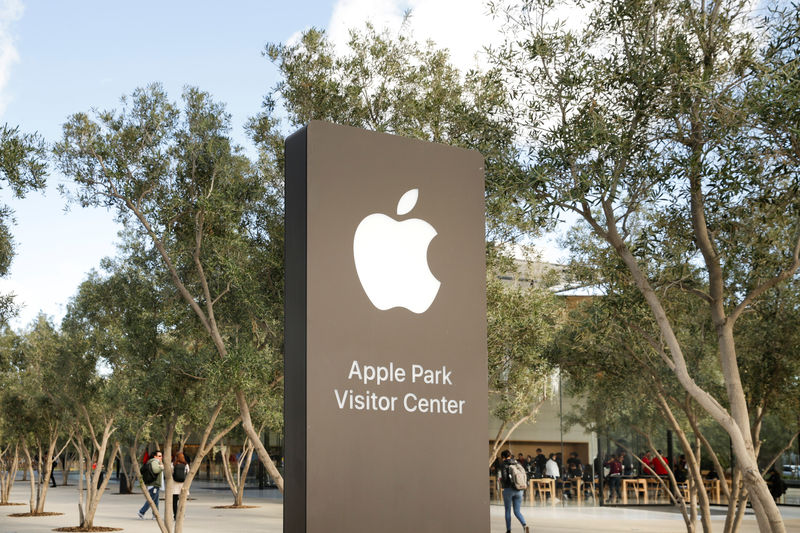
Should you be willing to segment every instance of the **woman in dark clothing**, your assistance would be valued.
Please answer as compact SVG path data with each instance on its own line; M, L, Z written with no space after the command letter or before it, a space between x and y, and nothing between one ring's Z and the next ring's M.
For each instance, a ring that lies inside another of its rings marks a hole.
M184 453L178 452L173 461L173 479L172 490L173 512L173 520L177 519L178 506L180 494L183 488L185 479L189 471L189 467Z

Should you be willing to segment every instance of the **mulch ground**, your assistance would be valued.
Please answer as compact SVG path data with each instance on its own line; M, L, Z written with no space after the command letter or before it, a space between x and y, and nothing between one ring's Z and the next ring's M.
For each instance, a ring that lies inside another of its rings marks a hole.
M65 513L51 512L42 512L40 513L14 513L7 516L14 517L29 517L50 516L59 516Z
M64 527L53 529L53 531L64 532L105 532L122 531L122 528L105 527L99 526L95 526L90 528L72 527Z
M239 506L233 505L228 505L224 506L215 506L211 508L216 509L245 509L258 508L261 506L243 505Z

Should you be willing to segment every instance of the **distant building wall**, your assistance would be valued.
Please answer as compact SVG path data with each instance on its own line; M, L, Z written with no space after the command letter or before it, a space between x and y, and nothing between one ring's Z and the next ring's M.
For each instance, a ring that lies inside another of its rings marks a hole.
M536 448L542 448L545 455L561 451L562 434L560 426L561 414L559 407L559 399L557 394L555 398L545 401L535 418L533 422L524 423L512 433L508 444L504 446L514 454L535 455ZM597 453L597 440L595 434L578 425L574 425L568 430L564 426L563 437L563 452L566 458L572 450L578 452L580 460L585 464L590 464ZM490 416L488 436L490 450L501 424L501 421ZM568 414L577 404L577 400L564 394L563 399L563 415Z

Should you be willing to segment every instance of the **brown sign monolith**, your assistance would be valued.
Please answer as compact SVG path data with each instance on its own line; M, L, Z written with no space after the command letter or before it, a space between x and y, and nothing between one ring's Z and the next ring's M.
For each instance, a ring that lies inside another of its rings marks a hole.
M483 157L473 151L315 121L286 140L286 229L285 462L284 528L285 533L484 533L489 530L487 477L487 382Z

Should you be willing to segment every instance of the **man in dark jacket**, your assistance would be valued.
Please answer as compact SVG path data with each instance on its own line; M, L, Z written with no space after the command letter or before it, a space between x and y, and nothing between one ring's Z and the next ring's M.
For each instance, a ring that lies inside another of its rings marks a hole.
M775 501L777 503L782 495L786 492L786 485L777 471L773 466L768 473L767 481L769 490Z
M513 480L513 469L512 465L520 466L508 450L504 450L501 454L502 461L502 473L501 480L503 491L503 497L505 512L505 518L507 533L511 532L511 515L512 505L514 514L522 525L525 533L529 533L529 529L523 516L520 509L523 490L515 487Z
M537 477L541 477L544 475L546 462L547 462L547 457L543 453L541 448L537 448L536 452L537 454L534 460L535 466L535 473Z

